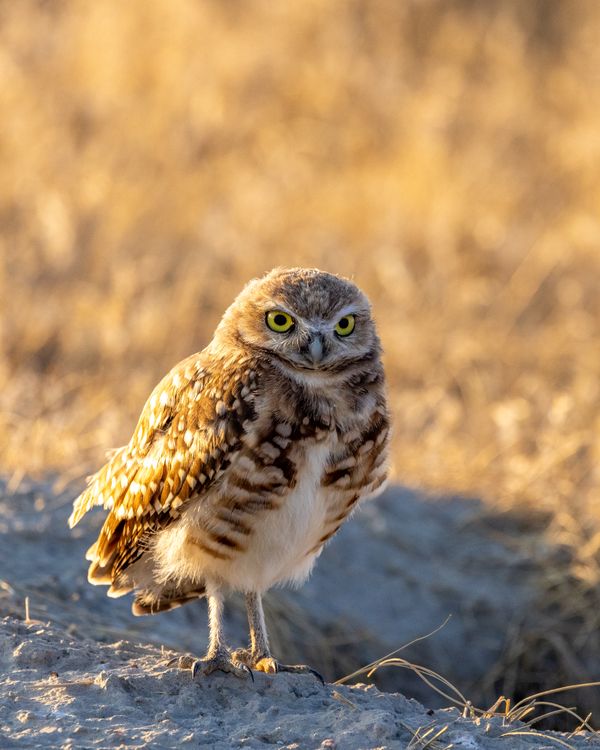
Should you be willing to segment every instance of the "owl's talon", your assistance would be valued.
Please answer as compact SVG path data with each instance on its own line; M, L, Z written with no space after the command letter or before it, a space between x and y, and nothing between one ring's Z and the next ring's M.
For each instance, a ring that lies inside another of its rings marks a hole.
M302 674L311 674L315 677L324 685L326 684L324 678L319 672L312 668L306 665L284 665L277 663L277 671L282 672Z
M311 674L317 678L325 686L325 681L321 674L312 668L306 665L288 665L282 664L272 657L262 657L253 664L254 669L270 674L282 672L301 674Z

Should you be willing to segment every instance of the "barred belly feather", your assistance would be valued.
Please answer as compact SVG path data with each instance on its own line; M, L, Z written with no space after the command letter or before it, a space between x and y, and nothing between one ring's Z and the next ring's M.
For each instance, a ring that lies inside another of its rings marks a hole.
M243 516L249 531L236 533L226 521L215 522L215 509L227 509L227 484L222 491L216 490L207 503L203 502L189 508L174 527L159 536L154 549L158 564L159 577L163 580L183 579L200 580L210 577L235 590L242 591L264 591L276 584L286 582L301 583L308 575L321 548L313 549L322 534L328 509L327 497L329 493L320 483L335 437L334 433L327 441L308 440L299 452L296 467L299 479L292 488L286 488L284 494L274 494L267 483L260 497L267 502L251 506ZM214 529L212 536L207 533L207 529ZM230 468L236 470L235 461Z

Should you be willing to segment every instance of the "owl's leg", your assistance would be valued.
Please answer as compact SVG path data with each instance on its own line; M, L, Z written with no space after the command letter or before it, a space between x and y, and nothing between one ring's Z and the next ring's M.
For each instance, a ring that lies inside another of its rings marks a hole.
M309 673L314 675L324 684L322 676L315 670L305 665L288 665L282 664L272 657L269 646L261 595L255 592L246 594L246 605L248 617L250 637L250 649L233 652L235 656L252 668L267 673L287 672L298 673Z
M191 666L192 676L196 677L199 671L206 675L218 670L231 673L239 677L249 676L254 679L250 667L236 659L225 644L223 637L223 598L219 591L212 591L208 596L209 632L209 646L206 656L201 659L195 660Z

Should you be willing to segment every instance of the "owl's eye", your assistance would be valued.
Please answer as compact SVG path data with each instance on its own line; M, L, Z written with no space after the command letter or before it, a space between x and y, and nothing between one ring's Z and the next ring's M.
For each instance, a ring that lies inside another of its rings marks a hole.
M275 332L284 333L290 331L294 325L294 320L288 313L278 310L267 312L266 319L268 327Z
M341 318L336 325L334 330L338 335L343 337L350 335L353 331L355 327L355 319L354 315L349 314Z

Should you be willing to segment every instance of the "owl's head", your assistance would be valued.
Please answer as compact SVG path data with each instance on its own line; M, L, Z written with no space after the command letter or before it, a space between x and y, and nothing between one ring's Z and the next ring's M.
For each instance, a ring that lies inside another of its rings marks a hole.
M344 278L314 269L292 268L276 268L264 277L250 281L226 312L217 332L240 345L274 356L286 367L305 372L339 372L355 363L377 357L380 350L379 343L368 300L355 284Z

